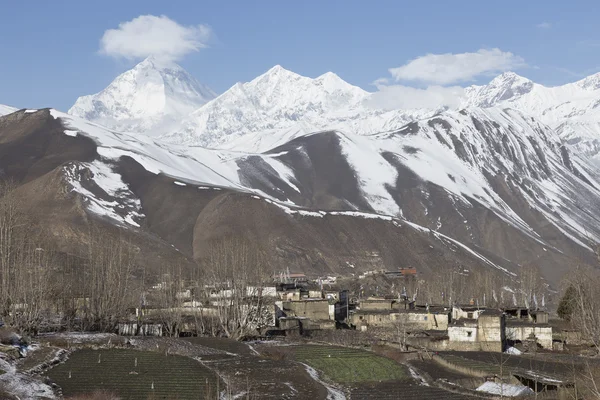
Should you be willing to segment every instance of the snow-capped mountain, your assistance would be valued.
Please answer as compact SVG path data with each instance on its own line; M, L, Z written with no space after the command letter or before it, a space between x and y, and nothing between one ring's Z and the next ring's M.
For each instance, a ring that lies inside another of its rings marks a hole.
M161 138L172 143L198 145L209 147L227 148L248 151L267 150L263 143L270 143L268 138L272 136L281 137L280 132L285 132L289 138L315 131L337 129L354 133L369 134L397 128L419 117L430 116L434 112L430 110L397 110L393 111L373 109L365 104L372 94L358 87L351 85L332 72L326 73L314 79L305 77L285 69L278 65L248 83L238 83L224 93L186 117L180 127Z
M0 104L0 116L12 113L18 110L16 108Z
M151 135L158 135L167 132L185 116L215 97L215 93L207 87L201 84L181 67L177 64L152 57L149 57L131 69L118 76L111 84L99 93L79 97L68 113L113 129L125 132L141 132Z
M333 131L270 138L272 149L261 153L206 149L201 147L170 144L144 136L114 132L76 117L52 111L51 115L64 126L65 135L94 140L96 159L67 165L62 172L75 192L82 196L89 212L122 225L141 229L155 218L162 223L180 218L195 221L198 215L186 215L204 202L196 199L191 194L206 191L225 191L266 205L268 218L277 212L301 224L331 223L328 218L373 219L409 227L436 240L448 241L474 255L484 264L503 271L535 259L542 260L550 278L557 279L574 260L569 257L593 256L592 246L600 237L600 180L594 169L567 150L556 133L546 125L519 111L492 107L450 111L406 125L398 130L367 136ZM207 211L211 232L219 226L225 202L220 200ZM238 220L248 206L245 201L230 210L223 229ZM169 197L169 202L156 209L151 205L164 197L165 185L186 195ZM328 235L329 228L321 227L310 235ZM172 235L160 226L161 237ZM123 173L133 168L135 179ZM253 224L248 234L258 234ZM131 161L140 167L132 168Z
M447 111L380 134L361 135L333 130L305 133L314 127L297 124L297 128L241 137L239 147L268 148L264 151L219 150L169 143L143 135L113 131L80 118L52 110L22 110L0 120L0 171L23 185L23 201L34 202L31 210L44 209L44 219L64 215L65 232L78 229L72 222L85 216L139 234L139 242L154 238L192 258L202 258L211 242L221 237L249 238L264 249L273 265L291 265L300 270L340 272L349 261L359 270L388 268L403 260L424 270L460 265L464 268L490 268L508 276L519 271L519 265L537 262L550 282L557 282L574 264L594 262L594 246L600 239L600 176L594 168L568 150L554 130L529 115L512 109L489 107ZM34 193L50 193L55 197L39 196Z
M539 119L556 130L563 139L581 154L593 158L600 150L600 73L595 74L576 82L554 87L548 87L535 83L512 72L508 72L501 75L492 80L488 85L478 86L472 86L465 89L466 98L465 104L470 106L485 107L497 106L514 108Z

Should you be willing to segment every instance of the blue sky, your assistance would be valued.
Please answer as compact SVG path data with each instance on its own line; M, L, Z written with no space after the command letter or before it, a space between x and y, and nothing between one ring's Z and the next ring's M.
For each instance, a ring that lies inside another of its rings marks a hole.
M512 52L512 58L500 68L515 67L518 73L543 84L554 85L573 81L600 70L600 30L597 23L600 7L598 1L459 1L410 2L392 1L367 2L359 1L122 1L85 2L80 0L51 2L3 2L0 14L0 103L21 107L53 107L66 111L80 95L94 93L102 89L117 75L135 64L135 60L100 53L100 41L106 31L142 15L166 16L185 27L204 25L210 27L210 38L202 41L207 47L178 56L178 62L198 79L220 94L238 81L248 81L277 64L301 74L314 77L332 70L348 82L375 91L374 81L385 77L389 82L421 88L431 84L448 86L487 82L495 71L485 71L457 79L432 80L418 75L422 65L416 64L407 69L398 69L410 61L428 54L459 54L498 49L502 55Z

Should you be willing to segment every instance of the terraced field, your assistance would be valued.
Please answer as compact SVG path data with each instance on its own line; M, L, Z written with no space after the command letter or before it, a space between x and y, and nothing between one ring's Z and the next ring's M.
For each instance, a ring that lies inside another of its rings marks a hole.
M451 364L462 367L472 369L477 371L482 372L489 376L496 375L501 375L502 372L506 376L509 372L504 362L501 368L500 361L493 363L472 359L466 358L459 355L448 353L440 353L439 355L445 360Z
M174 355L166 356L155 352L119 349L96 350L86 349L74 352L66 362L47 371L46 375L61 387L65 396L85 393L97 390L108 390L116 392L123 400L132 399L146 400L149 396L158 399L195 399L216 398L217 387L225 388L212 371L190 358Z
M533 371L548 377L560 380L566 379L567 380L571 379L573 375L573 368L578 371L583 366L578 364L570 365L565 363L534 358L529 356L511 355L497 353L481 352L440 352L439 356L452 364L485 372L490 375L499 375L502 373L506 375L514 372ZM500 365L500 364L502 364L502 371Z
M474 379L468 375L457 372L447 368L432 360L412 360L408 363L417 369L426 373L433 379L442 379L454 382L464 380L469 380Z
M302 362L324 373L327 378L339 384L353 383L375 381L377 382L382 381L403 380L408 379L409 375L405 367L391 360L366 351L354 349L332 346L308 345L304 345L295 347L294 356L295 360Z
M435 387L419 385L409 382L404 381L402 382L387 382L358 385L350 390L352 400L391 400L393 399L410 400L471 400L476 398L474 397L451 392Z

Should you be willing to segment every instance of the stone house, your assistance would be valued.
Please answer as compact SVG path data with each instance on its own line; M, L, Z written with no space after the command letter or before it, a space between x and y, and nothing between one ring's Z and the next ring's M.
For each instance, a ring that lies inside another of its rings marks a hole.
M509 319L506 324L506 337L509 343L522 343L530 340L534 340L544 349L553 349L553 331L551 326L546 323L531 322L527 320Z
M522 307L506 308L505 311L507 316L506 325L506 339L510 344L534 341L540 346L545 349L553 349L553 331L552 327L549 323L549 316L546 311L538 310L532 310Z
M480 307L472 305L454 305L452 308L452 320L467 319L472 319L477 320L479 316L485 309L485 307Z
M336 328L335 321L331 320L323 320L315 321L307 318L299 317L283 317L279 319L279 328L287 334L285 335L294 335L296 334L303 335L316 330L333 330Z
M440 312L423 309L424 310L411 309L413 310L395 309L360 309L350 315L350 324L363 330L367 330L369 327L388 328L400 328L410 332L426 330L437 330L444 331L448 329L449 317L449 312Z
M282 304L282 309L286 316L290 317L292 316L308 318L312 320L335 320L335 307L326 299L304 299L297 301L284 301Z
M393 299L375 298L368 298L370 299L360 300L359 306L361 311L372 311L391 310L393 305L394 301Z
M455 320L448 326L448 348L453 350L476 351L489 351L500 352L504 351L506 322L504 314L500 311L496 310L474 310L474 311L462 310L469 315L477 315L478 319L470 318L462 318Z
M335 310L335 305L330 303L327 299L303 299L298 301L287 301L277 302L276 305L279 310L277 313L278 328L288 334L305 334L313 330L336 329Z
M295 288L297 289L293 289L279 292L279 297L284 301L299 301L301 298L301 292L299 288Z

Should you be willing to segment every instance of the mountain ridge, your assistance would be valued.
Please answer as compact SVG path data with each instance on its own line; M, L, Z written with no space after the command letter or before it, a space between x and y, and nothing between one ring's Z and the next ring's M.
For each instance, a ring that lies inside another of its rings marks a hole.
M466 98L464 102L464 106L491 107L509 107L519 110L539 119L555 129L567 144L577 152L600 163L599 151L600 131L600 72L574 82L552 87L547 87L512 73L505 75L501 75L486 85L476 86L471 86L465 89Z
M143 132L150 135L159 134L181 118L199 107L216 96L212 90L201 84L181 67L175 63L158 59L154 57L148 57L131 69L119 75L103 90L95 94L79 97L68 113L103 125L109 128L127 132Z

